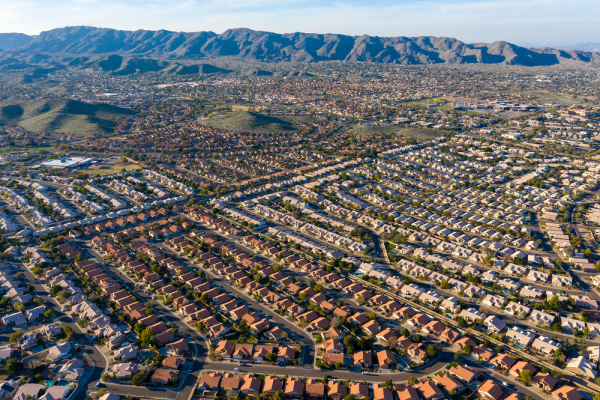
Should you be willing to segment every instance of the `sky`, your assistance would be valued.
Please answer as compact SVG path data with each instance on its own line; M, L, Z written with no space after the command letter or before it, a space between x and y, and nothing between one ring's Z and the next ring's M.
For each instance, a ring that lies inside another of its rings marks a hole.
M280 33L303 32L385 36L441 36L454 37L468 43L503 40L522 45L533 46L549 45L558 46L587 42L600 42L600 0L372 0L332 1L328 0L82 0L0 0L0 32L17 32L35 35L42 31L66 26L87 25L126 30L135 30L212 31L220 33L227 29L240 27Z

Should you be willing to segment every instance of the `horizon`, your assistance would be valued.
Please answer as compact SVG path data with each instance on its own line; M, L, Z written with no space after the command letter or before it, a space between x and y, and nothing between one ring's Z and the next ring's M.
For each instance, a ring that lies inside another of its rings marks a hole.
M489 43L504 41L527 47L560 47L600 42L600 10L600 3L592 0L574 0L567 3L557 0L431 0L423 2L412 0L397 2L386 0L376 0L366 5L356 0L339 2L335 1L295 0L284 2L277 0L254 0L248 1L232 0L200 2L193 0L177 3L169 0L129 1L123 5L113 0L61 0L50 4L37 0L0 1L3 12L0 18L1 31L36 36L42 32L62 27L88 26L119 30L165 30L177 32L211 31L216 33L239 27L280 34L299 32L343 34L351 36L406 37L430 36L455 38L465 43Z

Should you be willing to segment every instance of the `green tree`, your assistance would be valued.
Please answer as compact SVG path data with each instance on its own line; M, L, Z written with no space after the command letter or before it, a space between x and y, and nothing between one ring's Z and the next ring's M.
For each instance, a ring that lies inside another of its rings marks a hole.
M520 372L520 378L521 380L526 386L530 384L533 378L532 374L530 370L525 369Z
M139 372L132 376L132 384L137 385L135 386L140 386L144 383L145 377L145 373L143 372Z
M44 313L44 317L47 319L49 319L53 317L54 315L54 311L51 309L47 309Z
M20 332L15 332L9 336L9 341L11 344L15 344L19 342L23 337L24 336L23 332L22 332L18 331Z
M5 369L10 375L19 371L23 368L23 364L15 358L10 358L6 361Z
M141 343L143 347L149 347L155 344L156 343L156 339L152 332L149 328L143 330L140 336Z
M430 344L428 347L427 352L428 356L432 358L436 357L439 353L439 348L437 344Z
M465 353L465 354L470 355L472 353L473 347L472 345L468 344L466 345L465 345L464 349L463 349Z
M208 304L209 299L207 294L206 293L202 293L200 297L200 301L205 304Z
M345 346L354 346L356 341L354 337L349 335L345 337L344 336L343 342Z

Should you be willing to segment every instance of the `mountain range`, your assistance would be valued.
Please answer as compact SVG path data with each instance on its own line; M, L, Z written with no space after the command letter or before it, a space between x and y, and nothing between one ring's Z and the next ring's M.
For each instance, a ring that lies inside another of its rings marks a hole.
M71 67L90 68L117 74L148 72L198 73L213 68L208 61L224 57L262 62L309 62L334 61L389 63L408 65L433 64L492 64L530 66L550 66L554 65L581 66L600 63L600 54L594 52L545 48L526 48L502 41L487 44L481 43L468 44L454 38L425 36L419 37L403 37L353 36L337 34L292 33L282 34L252 30L243 28L227 30L221 34L208 31L187 33L163 30L153 31L145 30L129 31L83 26L60 28L46 31L35 37L21 34L0 34L0 69L5 70L32 67L51 69ZM210 72L227 72L216 70Z

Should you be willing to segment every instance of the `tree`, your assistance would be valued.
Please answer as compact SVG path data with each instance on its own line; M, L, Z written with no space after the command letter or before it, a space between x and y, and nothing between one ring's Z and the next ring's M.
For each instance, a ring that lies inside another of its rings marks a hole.
M155 344L156 343L156 339L152 332L148 327L147 329L143 330L140 336L141 343L143 347L149 347Z
M44 317L47 319L51 319L54 315L54 311L51 309L47 309L44 313Z
M71 295L72 294L68 291L66 290L62 290L58 293L58 297L64 300L68 299ZM92 298L92 297L96 297L92 294L88 297L88 300L93 301Z
M418 343L421 341L421 336L418 334L414 335L413 335L411 339L413 342Z
M23 368L23 364L15 358L11 358L6 361L5 369L10 375L19 371Z
M142 333L147 327L144 323L140 322L139 322L134 325L134 331L139 335L143 334Z
M465 354L470 355L472 353L473 347L472 345L468 344L466 345L465 345L464 349L463 349L465 353Z
M194 325L198 331L203 332L206 330L206 326L204 322L203 321L199 321Z
M436 357L439 353L439 348L437 344L430 344L428 347L427 352L428 356L432 358Z
M356 300L358 304L362 304L365 303L365 299L363 295L358 295L360 296L357 296Z
M208 304L209 299L207 294L206 293L202 293L200 297L200 301L205 304Z
M301 292L303 293L300 293L299 297L302 301L306 301L308 298L308 294L305 292Z
M390 390L394 389L393 388L393 383L391 378L389 379L387 379L382 385L382 387L386 388Z
M137 385L135 386L140 386L144 383L145 377L145 373L143 372L139 372L132 376L132 384Z
M576 236L575 236L571 238L570 241L572 247L577 248L581 247L581 245L582 243L580 238Z
M101 375L101 377L102 381L107 382L109 381L111 377L108 373L105 373Z
M525 369L520 372L520 378L521 380L526 386L530 384L533 378L532 374L530 370Z
M277 392L276 390L275 396L276 400L284 400L285 396L283 390L278 390Z
M354 337L349 335L345 337L344 336L343 343L346 346L354 346L356 341Z
M24 336L23 332L22 332L18 331L20 332L15 332L9 336L9 341L11 344L15 344L19 342L23 337Z
M412 376L409 376L407 381L411 386L417 384L417 382L418 382L416 378Z

